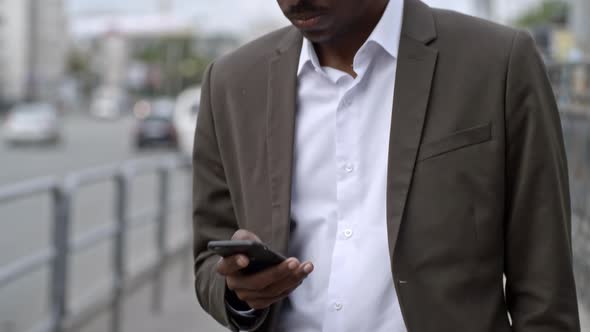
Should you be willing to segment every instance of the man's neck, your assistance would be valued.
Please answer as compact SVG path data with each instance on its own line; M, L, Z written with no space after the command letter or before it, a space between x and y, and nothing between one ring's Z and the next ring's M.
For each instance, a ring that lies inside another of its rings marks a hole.
M353 63L355 55L368 38L377 25L383 15L388 1L382 1L377 5L362 19L357 22L354 26L350 26L347 32L340 34L335 39L320 43L315 43L314 47L321 65L337 69L346 72L356 78L356 74L353 69Z

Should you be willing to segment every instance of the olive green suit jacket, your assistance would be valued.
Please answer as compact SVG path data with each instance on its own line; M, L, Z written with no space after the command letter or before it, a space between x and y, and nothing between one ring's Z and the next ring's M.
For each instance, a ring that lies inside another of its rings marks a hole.
M542 61L529 34L450 11L429 8L418 0L406 0L399 52L389 146L387 190L387 225L393 280L408 332L580 332L572 263L568 177L559 115ZM285 254L289 241L291 188L298 63L303 36L293 27L288 27L269 34L215 61L206 71L194 148L194 265L196 294L202 307L221 323L233 329L224 304L225 280L214 272L218 258L207 249L207 241L229 239L240 227L253 232L274 249ZM282 303L274 304L258 331L275 331ZM365 271L367 284L371 282L371 271Z

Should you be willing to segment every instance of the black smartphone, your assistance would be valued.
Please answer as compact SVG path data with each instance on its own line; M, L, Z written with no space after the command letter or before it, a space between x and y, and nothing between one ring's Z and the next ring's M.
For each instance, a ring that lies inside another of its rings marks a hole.
M256 273L279 264L287 258L269 249L265 244L256 241L244 240L230 240L228 241L212 241L208 243L208 249L223 257L228 257L238 254L242 254L249 258L249 265L241 271L244 273L249 274Z

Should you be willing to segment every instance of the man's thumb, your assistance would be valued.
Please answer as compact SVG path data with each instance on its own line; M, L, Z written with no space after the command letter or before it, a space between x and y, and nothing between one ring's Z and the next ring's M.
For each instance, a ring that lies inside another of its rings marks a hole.
M260 238L255 234L249 231L243 229L239 229L241 230L236 231L232 237L232 240L249 240L254 241L261 242Z

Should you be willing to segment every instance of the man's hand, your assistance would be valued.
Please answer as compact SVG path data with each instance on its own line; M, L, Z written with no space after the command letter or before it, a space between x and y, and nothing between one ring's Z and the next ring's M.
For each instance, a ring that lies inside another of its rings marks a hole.
M313 264L310 262L301 263L295 258L291 257L280 264L255 274L247 275L241 274L240 270L248 266L249 262L248 258L244 255L236 255L220 259L217 265L217 272L225 277L228 289L234 291L240 300L244 301L253 309L264 309L287 296L302 283L302 282L313 270ZM232 240L249 240L260 241L260 239L254 234L245 230L239 230L232 236Z

